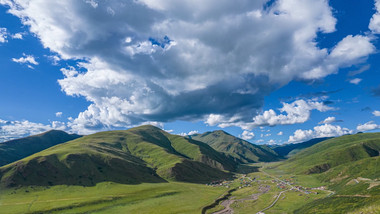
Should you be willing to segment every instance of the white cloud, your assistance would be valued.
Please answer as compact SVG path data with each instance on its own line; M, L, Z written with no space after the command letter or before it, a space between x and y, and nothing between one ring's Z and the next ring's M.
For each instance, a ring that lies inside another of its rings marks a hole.
M55 113L56 117L62 117L63 112L62 114L62 112L57 112Z
M374 121L370 121L364 124L360 124L357 126L357 130L361 132L373 130L378 129L380 129L380 125L377 125Z
M267 144L272 145L276 144L276 141L272 139L268 141L267 140Z
M283 134L283 132L281 130L280 132L276 134L279 136L282 136Z
M18 33L11 35L12 39L18 39L22 40L23 38L23 34L21 33Z
M292 136L289 136L288 143L298 143L306 141L314 138L329 137L335 137L353 133L353 131L347 128L343 128L340 126L336 126L329 124L325 124L323 125L317 126L312 129L306 130L302 130L300 129L296 130Z
M264 96L294 80L311 80L318 79L337 72L340 68L360 62L376 50L368 37L359 35L349 35L330 50L320 48L317 42L317 35L334 32L337 20L332 15L332 9L326 0L307 0L301 1L287 0L275 1L269 8L263 9L266 0L244 0L240 1L218 0L203 1L147 0L110 0L106 1L88 0L77 1L73 0L59 1L39 0L32 3L24 0L1 0L0 3L10 6L9 12L21 18L22 22L40 39L43 46L54 52L62 59L83 59L87 61L78 65L81 69L62 68L65 76L59 83L66 94L72 96L82 96L91 103L86 110L82 112L70 123L76 129L90 130L117 127L126 127L149 121L200 120L204 119L211 125L227 126L231 124L251 122L263 106ZM260 121L264 123L283 124L299 123L308 119L308 115L279 115L268 112L274 121ZM259 117L256 123L251 126L260 125ZM218 121L227 122L221 125Z
M376 34L380 34L380 2L379 0L375 0L375 6L377 11L376 14L373 15L370 22L369 27L369 28L372 32Z
M359 78L356 78L349 81L349 82L353 84L357 85L363 80Z
M0 43L6 43L7 41L7 34L8 36L7 29L5 28L0 28Z
M184 136L187 136L197 134L200 132L196 130L194 130L187 133L185 133L183 132L178 135Z
M23 57L17 58L19 59L15 58L12 58L12 61L20 64L26 64L29 68L33 69L33 66L31 65L38 65L39 63L35 60L34 56L30 55L25 55L27 54L23 53Z
M371 113L375 116L380 116L380 111L379 111L376 110Z
M55 55L51 55L49 56L45 55L46 58L51 61L53 65L58 65L60 60L61 60L59 56ZM65 70L65 68L64 68L60 71ZM68 69L70 69L69 67Z
M53 129L66 130L66 126L64 122L53 121L50 125L46 125L44 124L31 122L26 120L20 121L9 121L1 120L0 118L0 142L8 141L9 140L16 139L45 132Z
M318 123L319 124L329 124L333 123L337 121L335 117L327 117L326 119Z
M316 110L323 112L332 110L336 110L334 108L326 105L322 102L314 100L297 100L291 103L282 103L283 107L279 109L279 111L287 114L278 114L272 109L265 111L261 114L252 118L253 122L240 122L240 117L231 117L229 118L222 115L210 115L205 121L206 124L214 126L217 125L223 128L231 126L238 126L244 129L249 130L257 127L264 126L288 125L292 124L303 123L310 119L311 111Z
M252 132L250 132L246 130L243 131L243 132L239 137L245 140L250 140L254 138L255 136L256 135Z
M351 71L347 74L350 76L354 76L362 73L370 69L371 67L372 66L368 64L361 67L361 68L357 70Z
M97 8L98 6L98 2L94 0L85 0L86 3L90 5L94 8Z
M263 143L265 141L262 139L258 139L260 140L256 140L256 143Z

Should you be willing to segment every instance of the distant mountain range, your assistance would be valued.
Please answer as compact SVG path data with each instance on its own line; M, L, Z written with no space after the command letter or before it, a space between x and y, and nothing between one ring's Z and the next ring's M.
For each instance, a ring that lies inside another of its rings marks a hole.
M232 178L235 173L248 173L252 163L279 161L274 163L263 164L265 172L278 172L285 176L302 180L310 184L326 185L331 193L328 197L310 201L297 208L294 213L336 213L360 209L372 209L380 200L380 133L373 133L349 135L335 138L315 139L299 144L291 144L272 147L255 145L222 131L216 131L184 137L170 134L154 126L147 125L126 130L101 132L87 136L71 135L61 131L51 131L37 135L7 142L0 144L0 161L4 165L0 167L0 189L4 189L3 196L12 197L13 190L21 189L26 195L38 185L48 190L50 186L60 185L91 186L104 182L123 184L162 183L175 183L182 182L203 184L212 181Z
M52 130L41 134L23 138L0 143L0 167L31 155L58 144L73 140L82 136L74 134L69 134L63 131Z
M293 155L301 151L306 148L310 147L320 142L330 139L332 137L326 137L322 138L318 138L312 139L308 141L300 143L289 144L270 146L270 148L276 152L279 156L284 157L288 157Z
M279 155L269 147L264 145L256 145L242 139L236 137L230 134L220 130L216 131L208 132L201 134L197 134L189 136L189 138L203 142L209 145L216 150L224 153L232 157L240 163L247 163L268 162L281 160L280 159Z

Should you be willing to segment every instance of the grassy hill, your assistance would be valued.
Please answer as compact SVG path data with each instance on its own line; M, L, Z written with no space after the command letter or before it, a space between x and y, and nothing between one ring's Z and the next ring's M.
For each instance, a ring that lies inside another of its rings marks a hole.
M69 134L63 131L53 130L41 134L23 138L0 143L0 167L5 165L21 159L38 152L58 144L73 140L82 136L73 134Z
M316 144L300 152L289 159L273 167L270 171L281 171L285 174L294 174L303 175L304 179L303 184L307 184L309 180L318 180L323 185L327 185L329 189L335 192L332 196L309 203L298 210L294 213L346 213L351 211L360 213L363 210L375 210L379 211L380 207L375 205L380 204L380 133L359 133L361 134L348 135L327 140Z
M87 136L55 146L21 160L0 168L1 185L6 187L35 185L40 186L58 185L62 184L71 185L93 186L100 182L109 181L126 184L134 184L150 182L185 181L185 182L202 183L232 176L226 171L233 171L237 164L233 160L214 150L206 144L178 136L171 135L154 126L142 126L124 131L116 131L102 132Z
M229 134L223 131L219 130L218 131L208 132L201 134L197 134L189 136L189 138L203 142L209 145L216 150L224 153L231 156L237 161L241 163L246 163L265 162L276 161L280 159L278 155L273 150L266 146L255 145L246 141Z
M288 160L283 163L285 167L293 170L298 173L304 173L308 174L321 173L327 171L331 168L344 164L348 164L362 159L379 156L380 146L380 133L368 133L362 134L348 135L324 141L314 145L314 146L308 148L293 156Z
M320 142L330 139L329 137L324 137L326 138L318 138L312 139L308 141L300 143L290 144L280 145L272 147L269 147L273 150L279 155L283 157L286 157L291 156L299 152L304 149L312 146Z

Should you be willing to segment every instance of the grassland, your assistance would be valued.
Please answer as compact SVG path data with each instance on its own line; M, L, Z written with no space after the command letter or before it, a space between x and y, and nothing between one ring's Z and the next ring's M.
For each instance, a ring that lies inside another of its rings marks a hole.
M295 213L343 213L352 212L355 210L366 210L370 213L376 213L380 212L379 206L376 205L380 203L380 158L379 154L380 148L380 133L368 133L364 134L349 135L324 141L313 146L295 155L286 161L277 163L266 164L265 170L273 174L280 175L287 177L291 176L296 177L301 185L320 186L325 186L333 192L330 197L313 201L296 210Z
M144 126L125 131L102 132L56 146L12 164L0 168L2 179L2 189L0 189L0 213L165 213L200 213L207 208L206 213L211 213L225 209L225 206L237 213L256 213L263 210L267 213L380 213L380 189L380 134L361 134L332 139L319 143L304 150L285 161L266 163L243 164L236 168L233 161L224 155L214 150L208 145L194 140L168 134L154 127ZM218 180L230 176L225 169L235 169L236 180ZM204 181L216 181L205 185ZM231 194L226 198L222 197L227 193ZM221 199L221 204L213 203ZM67 183L56 182L62 180ZM12 186L9 182L16 184Z
M202 207L210 203L227 190L222 187L216 188L203 185L176 182L152 184L126 185L109 182L104 182L92 187L72 186L61 185L46 188L44 187L26 187L15 189L2 190L0 196L0 213L8 214L17 213L39 213L43 212L56 213L84 213L88 212L95 213L200 213Z

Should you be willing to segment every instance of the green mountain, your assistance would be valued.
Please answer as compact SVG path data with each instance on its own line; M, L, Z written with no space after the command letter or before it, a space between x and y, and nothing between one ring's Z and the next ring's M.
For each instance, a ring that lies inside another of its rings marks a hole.
M363 159L379 156L380 146L380 133L368 133L362 134L348 135L331 139L321 142L304 150L293 156L288 160L283 163L287 168L290 168L296 172L308 174L321 173L327 171L332 168L344 164L348 164Z
M153 126L142 126L124 131L114 131L102 132L87 136L55 146L21 160L0 168L1 185L7 187L29 185L41 186L61 184L91 186L104 181L111 181L126 184L132 184L152 182L182 181L187 182L202 183L232 176L228 171L234 171L238 164L223 154L216 151L206 144L179 136L169 134Z
M201 134L197 134L189 136L189 138L203 142L209 145L216 150L224 153L231 156L237 161L241 163L245 163L266 162L276 161L280 159L278 155L273 150L266 146L255 145L232 135L223 131L219 130L218 131L208 132Z
M332 196L311 202L299 209L294 213L347 213L350 211L356 211L353 213L365 213L380 203L380 133L359 133L361 134L348 135L327 140L316 144L302 151L276 166L271 170L283 171L292 174L305 175L311 179L317 179L322 184L327 185L329 189L335 192Z
M304 149L312 146L322 141L330 139L329 137L325 137L323 138L316 138L305 142L292 144L278 145L271 147L270 148L276 152L279 155L283 157L291 156L299 152Z
M41 134L23 138L0 143L0 167L5 165L21 159L38 152L58 144L73 140L82 136L73 134L69 134L63 131L53 130Z

